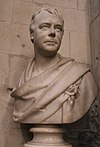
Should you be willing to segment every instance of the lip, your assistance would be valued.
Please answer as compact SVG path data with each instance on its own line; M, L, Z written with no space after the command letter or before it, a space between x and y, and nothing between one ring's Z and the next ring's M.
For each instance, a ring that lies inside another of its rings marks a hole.
M47 40L49 41L45 41L45 43L56 44L57 44L57 42L53 40Z

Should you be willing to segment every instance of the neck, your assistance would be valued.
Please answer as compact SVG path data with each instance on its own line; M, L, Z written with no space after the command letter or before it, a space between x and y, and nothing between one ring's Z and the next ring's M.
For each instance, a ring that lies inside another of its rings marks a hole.
M58 54L54 55L55 56L45 57L44 56L37 54L39 55L35 54L35 65L38 69L38 72L41 72L51 67L56 64L59 60Z

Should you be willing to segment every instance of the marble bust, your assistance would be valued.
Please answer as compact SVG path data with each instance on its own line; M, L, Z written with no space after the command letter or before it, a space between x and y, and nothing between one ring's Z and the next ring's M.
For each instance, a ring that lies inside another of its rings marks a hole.
M64 22L63 18L59 12L54 8L43 8L39 10L34 14L33 14L30 26L30 37L32 42L34 46L35 56L31 58L20 79L19 83L13 91L11 95L15 100L13 115L16 122L24 123L43 124L59 124L70 123L74 122L79 119L89 110L97 95L98 91L93 77L90 69L86 65L78 63L72 58L67 57L63 57L58 53L61 43L64 31Z

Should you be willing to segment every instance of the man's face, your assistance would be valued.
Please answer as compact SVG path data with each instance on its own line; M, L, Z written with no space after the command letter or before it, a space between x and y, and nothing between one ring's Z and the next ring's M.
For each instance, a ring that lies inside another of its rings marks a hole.
M35 51L44 56L50 56L55 55L60 47L63 34L63 23L61 19L59 17L49 13L45 11L43 11L39 13L34 19L34 23L32 27L33 29L33 33L30 35L33 37L34 41L34 45Z

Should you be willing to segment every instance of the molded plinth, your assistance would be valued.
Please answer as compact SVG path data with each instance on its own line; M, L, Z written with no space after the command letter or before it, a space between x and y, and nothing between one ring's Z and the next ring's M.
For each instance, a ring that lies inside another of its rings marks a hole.
M30 131L34 133L34 137L33 140L25 144L24 147L72 147L72 145L67 143L63 140L63 135L64 131L63 129L53 125L39 125L35 126L36 127L30 129Z

